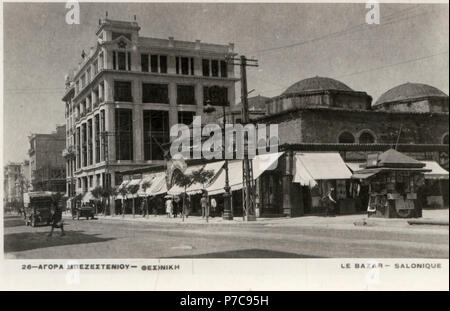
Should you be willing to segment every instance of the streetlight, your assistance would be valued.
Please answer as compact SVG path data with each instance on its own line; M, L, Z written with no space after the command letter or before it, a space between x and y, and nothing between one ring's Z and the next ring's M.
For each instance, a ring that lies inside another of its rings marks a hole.
M224 162L225 178L225 182L223 198L224 203L223 220L233 220L233 217L231 209L231 199L230 201L231 196L229 183L229 179L228 160L225 153L225 127L226 123L225 108L225 104L222 105L223 113L223 128L222 133L223 137L222 142L223 140L223 152L225 163ZM203 110L206 113L211 113L217 110L211 105L209 99L206 105Z

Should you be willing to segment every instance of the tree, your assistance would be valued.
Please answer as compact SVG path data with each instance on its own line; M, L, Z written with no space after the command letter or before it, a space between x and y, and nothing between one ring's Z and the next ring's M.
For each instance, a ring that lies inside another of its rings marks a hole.
M107 207L111 208L110 200L111 196L114 197L117 195L117 192L115 188L108 186L101 189L103 190L101 196L105 199L107 200ZM105 205L104 212L104 214L106 217L107 209ZM110 209L110 214L112 215L114 214Z
M122 217L124 217L125 213L125 203L124 198L126 201L126 197L128 193L128 192L126 187L122 187L118 189L118 193L120 194L122 198L121 197L122 207Z
M127 192L132 196L132 211L133 219L135 216L135 195L139 189L139 184L131 184L133 185L129 185L125 188L127 188Z
M144 192L145 193L147 189L151 186L151 182L147 180L148 181L144 181L141 185L142 188ZM148 202L149 204L148 200L145 205L146 213L146 217L147 219L149 214L148 207Z
M96 200L100 200L100 199L102 196L103 190L101 186L96 186L91 192L91 193ZM97 201L95 204L95 214L97 215L98 212L97 207Z
M182 215L184 221L186 210L186 202L187 192L186 194L187 187L193 183L201 183L204 189L206 183L214 176L214 172L211 170L204 170L200 169L196 171L194 171L190 174L186 175L182 173L179 173L174 176L175 177L174 181L176 185L184 188L183 208Z

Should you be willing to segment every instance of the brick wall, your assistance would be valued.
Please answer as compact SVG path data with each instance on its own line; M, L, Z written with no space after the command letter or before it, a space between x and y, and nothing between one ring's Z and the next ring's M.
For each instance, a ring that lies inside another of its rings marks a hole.
M397 138L400 127L402 127L402 131L399 143L432 144L441 144L443 136L449 132L448 118L448 114L419 114L397 113L371 112L340 111L337 109L325 109L315 110L307 109L284 114L282 117L273 118L270 122L279 123L279 132L280 144L287 143L337 143L339 134L346 130L355 136L355 141L357 144L359 135L365 131L372 133L376 138L376 143L395 143Z

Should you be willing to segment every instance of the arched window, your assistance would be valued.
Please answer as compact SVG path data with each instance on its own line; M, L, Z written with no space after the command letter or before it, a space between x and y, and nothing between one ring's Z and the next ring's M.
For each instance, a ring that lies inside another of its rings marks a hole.
M354 143L355 141L355 137L349 132L343 132L339 135L338 140L338 142L341 143Z
M445 134L442 139L442 143L448 145L449 143L449 134Z
M371 144L375 143L375 139L374 135L367 131L361 133L359 137L359 143L362 144Z

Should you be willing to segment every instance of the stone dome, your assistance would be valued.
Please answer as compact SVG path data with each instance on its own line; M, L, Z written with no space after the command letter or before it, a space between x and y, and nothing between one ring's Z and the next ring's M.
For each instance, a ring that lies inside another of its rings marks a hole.
M339 81L331 78L323 77L316 76L316 77L309 78L301 80L293 84L284 91L282 95L294 94L303 92L320 91L332 90L343 91L354 91L350 87Z
M410 82L397 86L389 90L382 94L379 98L373 105L374 106L382 105L387 103L420 99L432 97L436 97L449 98L446 94L440 90L432 86L426 84L414 83L408 83Z

